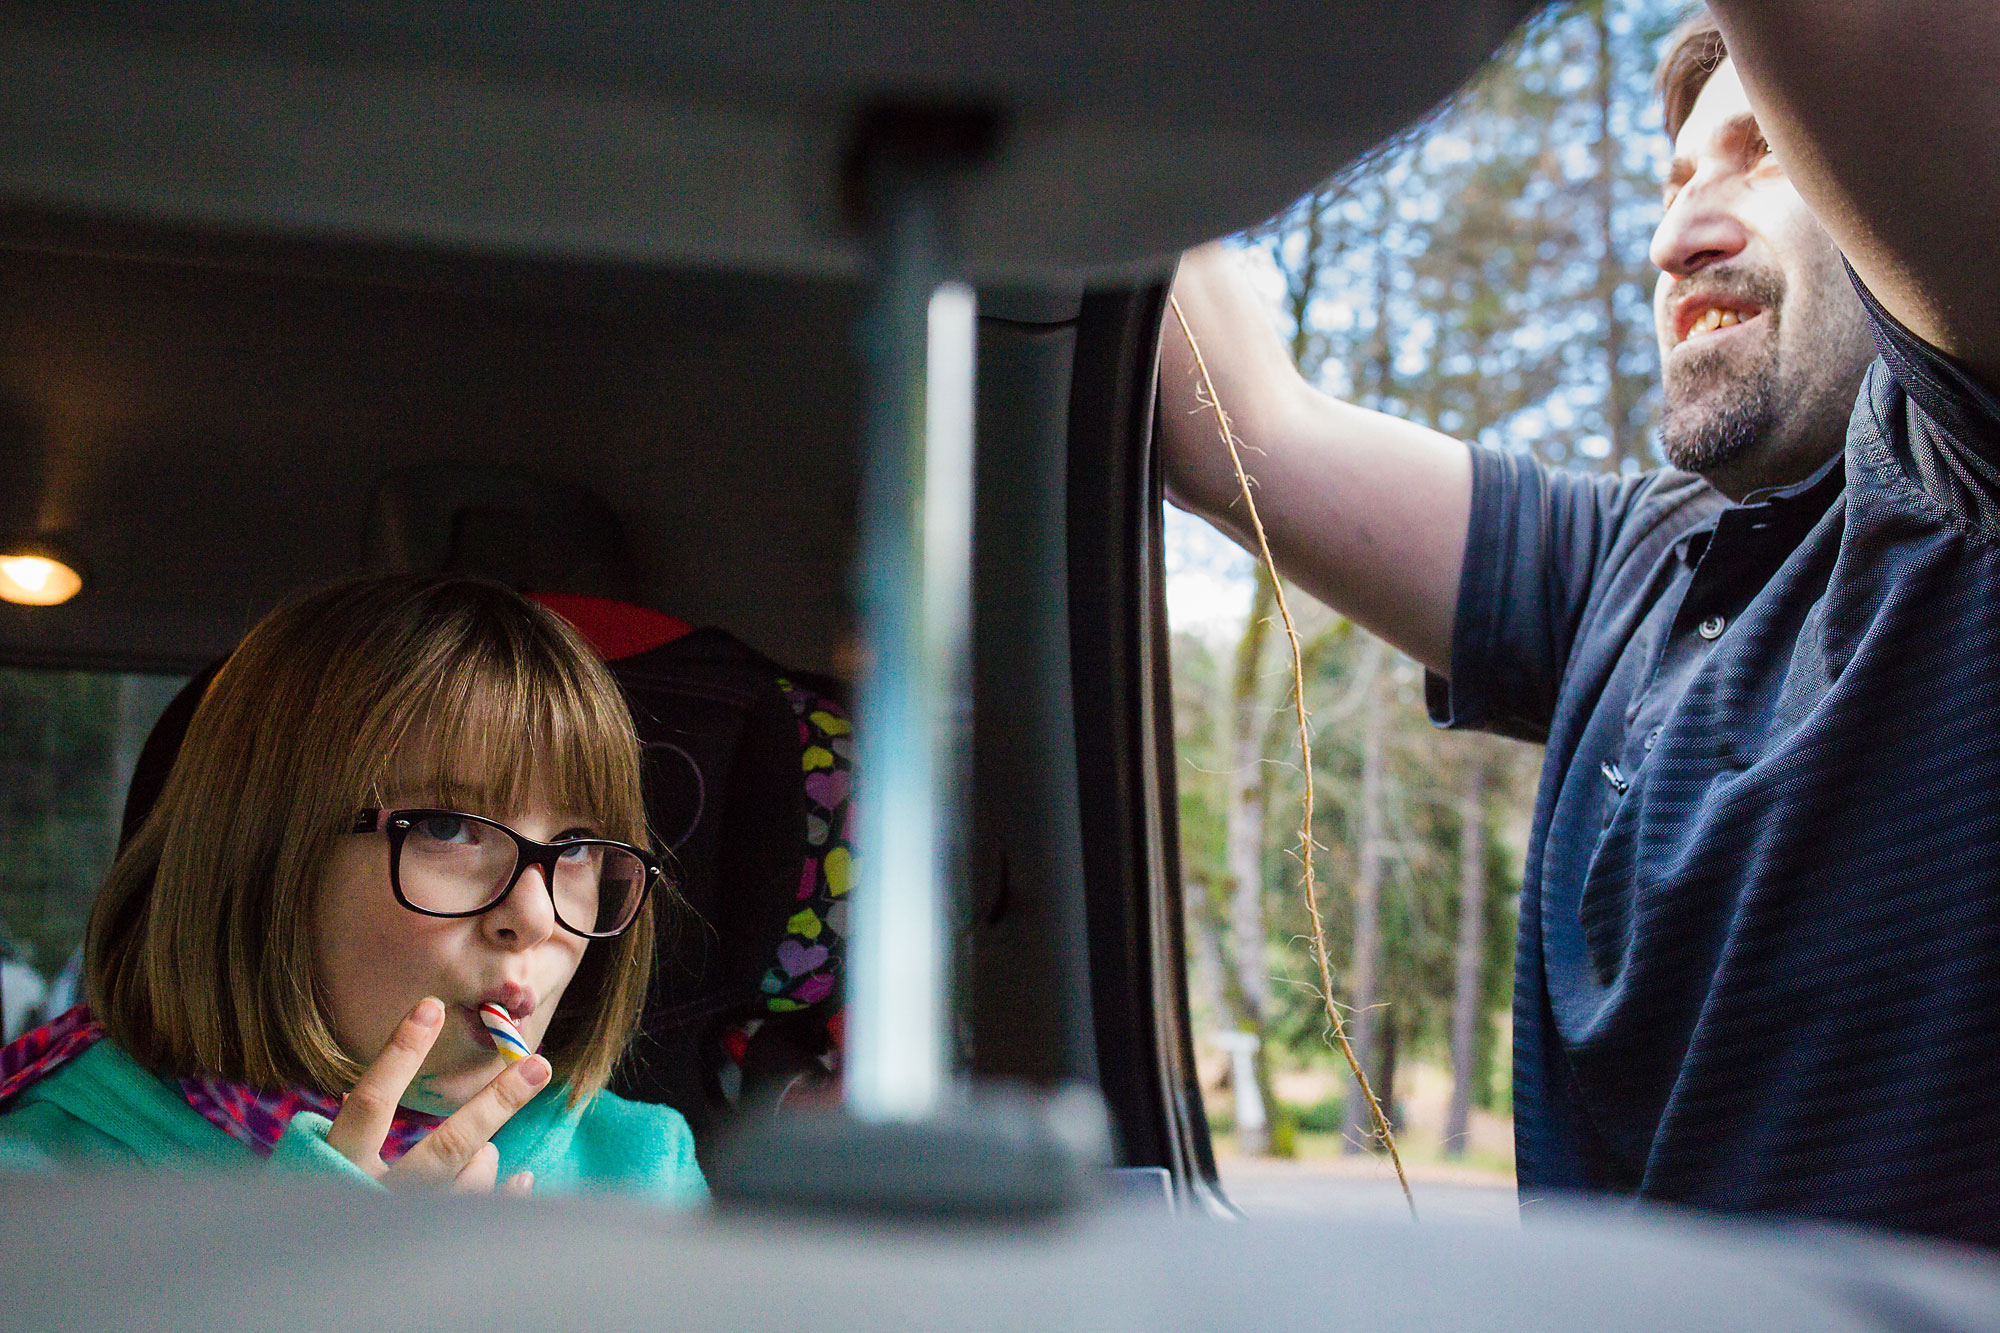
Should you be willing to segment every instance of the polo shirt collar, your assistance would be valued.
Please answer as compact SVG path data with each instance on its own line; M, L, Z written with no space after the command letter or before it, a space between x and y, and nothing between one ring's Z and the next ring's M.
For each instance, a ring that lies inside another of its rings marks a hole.
M1784 537L1791 543L1799 542L1827 510L1844 487L1844 450L1837 450L1807 479L1784 486L1757 489L1722 511L1714 520L1685 535L1679 543L1680 558L1691 568L1699 563L1716 533L1725 522L1733 528L1742 525Z

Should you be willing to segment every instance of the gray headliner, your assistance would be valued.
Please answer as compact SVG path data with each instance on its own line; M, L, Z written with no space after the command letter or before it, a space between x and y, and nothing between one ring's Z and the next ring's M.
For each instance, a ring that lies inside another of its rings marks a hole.
M372 493L389 469L420 462L452 462L561 478L592 490L616 509L640 565L642 599L698 623L724 623L794 665L824 667L844 625L858 403L847 351L856 295L850 286L685 274L625 275L613 306L593 298L588 275L557 269L463 276L448 268L393 286L358 278L0 250L0 504L0 534L36 534L81 557L87 593L55 612L0 607L0 650L15 660L192 666L218 655L281 595L363 567Z
M581 486L611 504L637 565L636 599L701 624L721 624L791 666L834 671L848 628L860 398L852 338L861 295L853 282L563 264L361 247L332 247L62 226L58 221L0 217L0 493L0 541L34 536L78 558L87 577L85 595L53 611L0 605L0 661L184 670L213 661L282 596L370 566L369 523L377 486L394 469L435 462L487 468ZM982 291L980 430L990 450L1063 448L1069 360L1049 357L1043 337L1074 320L1080 293L1056 284ZM1024 412L1055 418L1030 438L1018 426Z
M1256 222L1447 93L1493 49L1532 0L1269 0L1225 6L1186 0L1127 5L1057 0L1027 6L762 0L696 6L604 0L552 10L525 0L457 0L428 4L182 1L135 6L65 0L17 0L0 19L0 195L31 204L170 221L582 256L819 272L853 272L859 256L834 203L853 112L880 100L969 102L998 110L1007 127L999 155L964 187L963 242L971 266L983 276L1120 271Z
M361 567L369 495L390 469L440 460L556 477L610 500L640 561L640 599L702 623L721 623L795 666L833 668L846 630L859 394L852 350L859 251L833 206L854 115L882 99L978 103L1004 117L1001 150L960 195L966 259L988 283L980 376L984 419L1004 400L1060 405L1067 374L1018 340L1073 317L1083 283L1156 281L1181 247L1254 222L1446 93L1495 45L1531 0L1268 0L1229 7L1173 0L1124 7L1068 0L1025 6L760 0L701 6L595 0L554 10L523 0L436 0L432 3L20 0L0 11L0 476L0 540L54 540L84 563L87 594L55 614L0 607L0 655L12 660L188 667L219 653L282 594Z

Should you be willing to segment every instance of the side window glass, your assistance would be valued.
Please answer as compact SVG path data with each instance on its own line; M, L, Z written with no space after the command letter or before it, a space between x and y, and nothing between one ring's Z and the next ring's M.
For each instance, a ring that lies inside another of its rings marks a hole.
M1351 1038L1388 1115L1427 1216L1512 1217L1514 1208L1509 1090L1509 989L1516 891L1539 751L1492 737L1439 733L1428 724L1419 666L1298 591L1287 590L1307 651L1307 701L1314 727L1316 870L1336 988ZM1394 1218L1405 1209L1398 1186L1342 1059L1325 1036L1298 853L1303 791L1288 651L1266 582L1248 557L1198 519L1170 510L1166 529L1190 1005L1205 1107L1225 1192L1248 1213L1334 1212Z
M1555 467L1627 475L1658 465L1658 389L1647 252L1667 150L1651 73L1680 7L1651 0L1549 7L1450 105L1231 245L1303 379L1336 398ZM1432 729L1421 667L1293 588L1287 594L1305 646L1304 695L1313 722L1316 861L1336 1002L1391 1121L1423 1215L1512 1217L1511 970L1516 908L1541 750L1493 737ZM1170 507L1166 524L1189 988L1198 1061L1224 1189L1247 1211L1342 1211L1401 1217L1404 1203L1360 1097L1327 1034L1301 880L1301 771L1290 653L1269 584L1250 557L1201 520ZM1243 461L1254 474L1261 441L1249 438ZM1239 424L1253 414L1225 401Z
M187 678L147 674L0 668L0 1026L7 1041L81 999L76 963L95 893L115 855L127 784L150 728Z

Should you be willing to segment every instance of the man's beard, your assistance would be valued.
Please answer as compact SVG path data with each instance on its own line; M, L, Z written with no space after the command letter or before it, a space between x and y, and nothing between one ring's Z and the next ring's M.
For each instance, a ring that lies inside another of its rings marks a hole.
M1674 466L1703 475L1737 461L1758 447L1775 424L1778 412L1780 312L1788 291L1783 275L1767 265L1715 267L1682 279L1668 295L1675 303L1689 296L1752 305L1763 312L1762 347L1725 352L1722 347L1697 345L1667 356L1663 368L1662 450Z
M1732 361L1721 349L1697 349L1686 353L1664 381L1664 403L1661 425L1661 446L1669 462L1679 469L1705 474L1736 461L1757 448L1775 424L1778 371L1776 310L1766 312L1772 321L1762 352L1747 365Z

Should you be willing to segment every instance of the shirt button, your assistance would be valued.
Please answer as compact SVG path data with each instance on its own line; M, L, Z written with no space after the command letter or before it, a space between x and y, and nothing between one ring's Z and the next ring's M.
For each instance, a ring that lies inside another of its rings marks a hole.
M1701 622L1697 628L1697 633L1705 640L1715 640L1722 634L1726 626L1726 619L1720 615L1713 615Z
M1643 747L1646 751L1651 751L1657 743L1663 731L1663 727L1655 726L1647 732L1644 738Z

